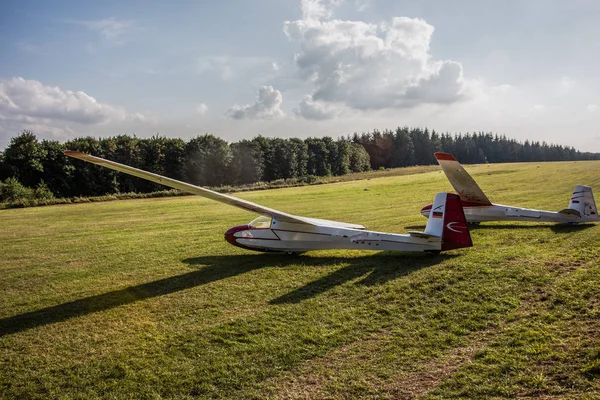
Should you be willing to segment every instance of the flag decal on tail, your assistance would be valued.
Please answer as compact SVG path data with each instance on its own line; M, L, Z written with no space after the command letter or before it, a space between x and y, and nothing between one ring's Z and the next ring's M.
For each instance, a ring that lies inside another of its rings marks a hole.
M446 205L442 205L432 209L432 217L435 218L443 218L443 210L445 206Z

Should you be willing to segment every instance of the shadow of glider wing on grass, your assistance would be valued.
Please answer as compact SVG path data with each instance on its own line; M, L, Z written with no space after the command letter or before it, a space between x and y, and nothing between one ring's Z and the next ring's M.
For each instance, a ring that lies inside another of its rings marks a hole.
M40 326L63 321L72 318L110 309L142 300L181 291L245 273L263 266L265 262L264 258L253 259L252 262L230 264L222 263L213 263L211 259L202 261L210 265L200 269L180 275L170 277L93 296L26 313L0 319L0 337Z
M596 222L600 220L591 187L577 184L572 194L568 207L557 212L524 208L499 204L493 204L487 197L472 177L455 158L452 154L437 152L434 155L448 179L460 197L467 221L474 224L487 221L514 221L537 222L548 222L562 224L572 224ZM427 205L421 211L422 216L429 217L433 205Z
M100 294L41 309L34 311L0 319L0 337L90 314L107 310L147 299L166 295L193 288L269 266L276 267L283 267L294 264L305 266L315 266L330 265L342 259L333 257L301 257L295 258L273 254L265 254L252 257L242 255L197 257L183 260L183 262L199 269L187 273ZM365 278L357 283L367 285L381 284L421 268L436 264L453 255L442 255L438 257L432 257L417 255L403 259L403 265L399 267L396 258L384 252L368 257L345 258L348 265L318 280L271 301L271 304L292 303L313 297L334 287L367 274Z
M362 225L298 216L270 208L245 200L118 163L76 151L66 150L65 155L197 195L262 215L248 224L234 227L225 232L225 240L231 244L248 250L286 252L290 254L312 250L337 249L402 251L439 253L441 251L473 246L459 196L446 193L438 193L435 198L427 225L424 232L410 232L402 234L369 231Z
M268 302L273 305L282 304L298 303L323 293L335 287L362 277L356 284L369 286L376 285L380 285L400 277L408 275L414 271L434 265L451 258L455 257L455 255L447 254L442 254L435 258L418 256L404 258L403 262L400 266L395 258L382 256L376 258L370 257L355 259L346 266L277 298Z

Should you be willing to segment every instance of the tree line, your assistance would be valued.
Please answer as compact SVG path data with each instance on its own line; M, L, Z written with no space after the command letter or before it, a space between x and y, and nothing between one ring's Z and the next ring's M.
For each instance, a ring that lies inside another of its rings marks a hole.
M210 134L201 135L186 141L181 139L156 136L145 138L127 135L104 138L82 137L63 143L51 140L38 140L33 132L23 131L20 135L12 138L8 146L0 155L0 181L13 177L24 186L34 188L44 184L56 197L95 196L117 193L138 192L144 193L165 189L151 182L67 157L62 153L67 149L80 151L148 171L201 186L240 185L284 179L310 180L317 176L341 175L370 170L369 156L362 145L344 139L320 138L296 139L268 138L259 136L251 140L243 140L229 144L222 139Z
M522 142L489 133L451 135L447 133L441 135L427 129L405 127L394 130L375 131L334 139L330 137L299 139L270 138L259 136L253 139L229 143L211 134L200 135L187 141L181 139L156 136L150 138L122 135L106 138L81 137L62 143L51 140L38 140L33 132L25 131L12 139L7 147L0 154L0 181L18 183L29 188L37 188L39 193L50 193L57 197L94 196L117 193L138 192L144 193L165 189L157 184L64 156L63 151L67 149L81 151L155 173L201 186L239 185L286 179L309 182L320 176L340 175L376 169L435 164L434 151L452 152L462 163L537 161L554 161L600 159L600 153L582 153L570 147L528 141Z
M522 142L495 134L482 132L452 135L448 133L439 134L434 130L416 128L400 127L395 130L374 131L359 135L355 133L351 139L355 143L361 144L369 154L372 169L404 167L415 165L427 165L436 163L433 153L440 151L453 154L461 163L468 164L517 162L563 161L582 160L595 160L600 159L600 153L581 152L572 147L529 141Z

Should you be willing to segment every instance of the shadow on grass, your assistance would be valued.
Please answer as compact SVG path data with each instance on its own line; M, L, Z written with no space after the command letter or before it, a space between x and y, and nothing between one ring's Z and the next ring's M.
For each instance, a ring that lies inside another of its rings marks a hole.
M206 257L204 264L209 264L205 267L183 274L154 281L73 301L27 313L0 319L0 337L35 327L66 320L71 318L109 309L149 298L157 297L210 283L216 281L248 272L265 264L257 260L246 263L239 263L227 266L223 263L211 263L211 257ZM250 260L254 256L245 256Z
M85 298L10 317L0 319L0 337L33 328L104 310L200 286L223 279L239 275L267 266L284 267L289 265L316 266L328 265L343 262L349 265L277 299L271 301L272 304L298 302L326 291L335 286L370 273L358 283L368 285L380 284L420 268L436 264L452 256L444 255L433 256L425 254L413 255L399 255L395 253L382 252L371 256L352 258L298 256L292 257L278 253L274 254L219 256L211 256L186 259L183 262L200 268L191 272Z
M276 304L297 303L325 292L337 286L366 275L363 279L356 283L360 285L379 285L408 274L419 269L438 264L444 260L456 257L456 255L425 255L421 254L409 255L399 258L392 253L383 252L369 257L363 257L346 260L350 264L327 275L305 285L291 292L270 301L270 304Z

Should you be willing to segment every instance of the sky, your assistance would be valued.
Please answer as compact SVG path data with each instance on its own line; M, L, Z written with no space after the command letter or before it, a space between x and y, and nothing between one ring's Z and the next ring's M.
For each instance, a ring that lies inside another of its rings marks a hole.
M23 129L33 130L39 138L63 141L82 136L103 137L126 133L145 138L156 134L185 139L209 132L231 142L261 135L283 137L338 136L400 126L427 127L442 132L493 132L520 140L533 140L572 146L579 150L600 152L600 2L549 0L464 1L340 0L113 0L93 1L52 0L3 0L0 4L0 150Z

